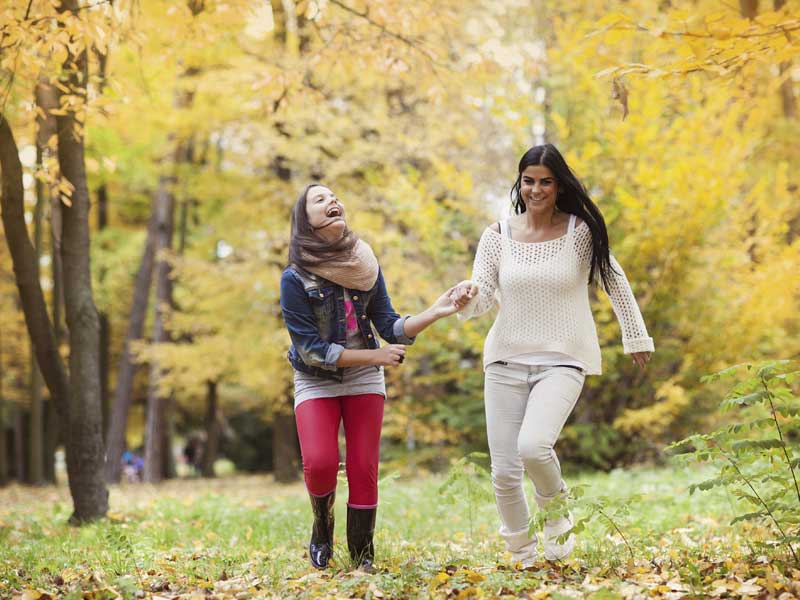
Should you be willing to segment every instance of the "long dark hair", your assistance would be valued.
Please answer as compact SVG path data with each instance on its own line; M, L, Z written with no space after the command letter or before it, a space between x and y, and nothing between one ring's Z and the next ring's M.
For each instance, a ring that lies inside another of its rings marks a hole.
M343 235L338 241L331 243L320 236L309 222L306 207L308 191L313 187L323 185L319 183L310 183L301 192L293 208L291 218L291 233L289 247L289 264L293 264L304 268L317 266L348 257L358 241L358 236L347 227Z
M526 206L520 195L522 172L531 165L541 165L547 167L554 175L558 185L557 189L556 208L560 211L578 216L589 226L592 240L592 252L589 283L598 283L598 274L604 286L608 289L610 278L615 272L610 262L610 253L607 229L604 219L600 211L590 198L584 186L574 174L557 148L552 143L532 147L521 157L518 167L518 176L511 190L511 201L516 215L526 212Z

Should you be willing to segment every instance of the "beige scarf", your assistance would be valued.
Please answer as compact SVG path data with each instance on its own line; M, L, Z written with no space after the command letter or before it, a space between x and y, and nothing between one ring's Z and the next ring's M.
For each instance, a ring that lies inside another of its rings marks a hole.
M371 247L365 242L359 239L348 258L343 260L333 261L321 265L304 267L306 270L346 288L364 291L370 290L375 284L377 280L379 267L377 259Z

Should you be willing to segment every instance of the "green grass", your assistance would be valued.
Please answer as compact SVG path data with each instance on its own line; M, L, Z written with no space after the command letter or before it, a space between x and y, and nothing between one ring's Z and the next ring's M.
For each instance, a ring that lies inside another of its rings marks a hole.
M634 493L643 495L628 517L618 523L634 548L635 562L631 563L620 536L608 534L601 521L593 521L581 535L576 553L563 564L538 563L527 572L509 568L497 530L500 523L492 501L458 498L455 504L445 504L439 489L445 479L439 475L416 479L385 479L381 485L376 535L377 562L382 571L370 577L351 571L344 558L346 484L341 484L338 491L335 559L332 568L322 573L310 568L305 553L312 515L302 483L279 486L268 477L228 477L216 480L178 480L160 486L128 485L112 488L109 519L80 528L66 525L71 509L66 489L33 489L14 486L0 491L0 598L32 588L65 597L80 598L79 592L95 591L95 598L132 597L138 590L168 598L209 590L219 597L273 596L278 597L464 597L590 595L598 597L669 594L669 584L659 591L647 579L680 582L685 595L705 596L717 581L756 578L767 582L792 579L791 567L774 559L782 556L780 547L771 556L747 544L749 539L771 539L773 532L750 525L728 525L734 515L744 511L723 488L689 496L688 487L711 473L698 467L636 468L567 477L569 484L586 484L588 496L606 496L623 501Z

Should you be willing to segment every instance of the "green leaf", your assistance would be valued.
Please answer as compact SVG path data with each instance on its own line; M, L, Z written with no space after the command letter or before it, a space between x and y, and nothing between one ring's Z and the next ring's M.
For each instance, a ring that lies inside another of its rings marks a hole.
M769 397L769 393L764 390L760 390L745 395L728 397L723 400L721 404L722 408L737 406L750 406L764 401Z
M709 375L703 376L699 379L703 383L710 383L715 382L721 379L731 377L744 367L750 368L751 366L744 363L740 363Z
M762 519L768 517L766 511L757 511L740 515L734 518L730 523L732 526L738 522L754 520Z
M771 438L770 439L760 440L746 440L734 442L731 447L736 451L748 449L760 449L783 448L786 444L779 439Z

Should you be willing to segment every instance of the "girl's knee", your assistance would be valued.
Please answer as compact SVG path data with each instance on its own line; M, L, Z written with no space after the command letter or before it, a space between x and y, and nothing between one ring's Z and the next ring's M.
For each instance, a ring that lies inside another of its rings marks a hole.
M337 477L339 464L338 459L334 460L328 458L304 457L303 462L303 468L306 479L311 479L315 481L332 481L335 483Z

